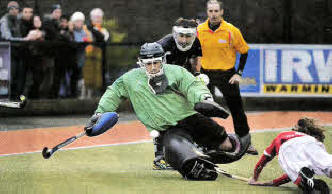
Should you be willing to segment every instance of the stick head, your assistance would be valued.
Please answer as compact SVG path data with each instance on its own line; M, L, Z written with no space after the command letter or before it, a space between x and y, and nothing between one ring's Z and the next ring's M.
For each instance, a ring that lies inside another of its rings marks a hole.
M44 159L49 159L51 156L52 155L50 151L47 147L44 147L42 151L42 155Z

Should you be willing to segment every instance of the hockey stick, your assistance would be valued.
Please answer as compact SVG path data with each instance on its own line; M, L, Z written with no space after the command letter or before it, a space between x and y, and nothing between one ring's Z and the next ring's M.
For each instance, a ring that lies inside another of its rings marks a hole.
M26 104L26 100L27 101L25 96L23 95L20 96L20 101L17 102L13 101L0 101L0 107L4 107L11 108L19 109L23 108Z
M42 151L42 155L44 159L49 159L54 153L55 152L61 148L70 144L76 140L86 135L86 131L85 131L83 132L82 132L72 137L71 137L63 142L59 144L51 149L50 149L46 147L44 147Z
M247 178L235 175L233 175L229 173L224 170L221 169L217 167L215 168L217 172L227 177L238 180L248 183L249 179Z
M106 112L104 113L96 114L90 118L89 126L84 128L84 131L70 138L59 144L51 149L44 147L42 151L42 156L46 159L50 158L54 152L55 152L61 148L70 144L76 140L86 135L90 137L99 135L105 132L110 129L117 123L118 119L118 114L115 112Z

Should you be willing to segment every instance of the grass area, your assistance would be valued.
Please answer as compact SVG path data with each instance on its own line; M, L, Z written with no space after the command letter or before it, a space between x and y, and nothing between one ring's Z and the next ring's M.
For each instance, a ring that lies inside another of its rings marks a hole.
M208 182L184 181L178 172L174 171L155 171L151 170L153 157L153 148L152 143L142 143L129 145L73 150L60 151L54 154L51 159L47 160L43 159L40 153L0 157L0 193L31 193L35 194L54 193L82 193L86 194L105 193L129 194L134 193L150 194L161 193L183 193L187 194L234 193L298 193L297 188L293 184L288 184L283 187L278 188L249 186L243 182L231 179L221 176L215 181ZM252 175L253 169L256 163L259 159L259 156L246 156L238 162L226 165L219 165L224 169L234 174L248 177ZM261 154L277 133L271 132L265 133L257 133L252 135L254 144ZM275 159L267 165L264 169L261 176L261 180L270 180L282 174L282 170L279 168L278 161ZM326 134L327 138L325 145L330 153L332 153L332 128L329 128ZM332 189L332 179L323 178Z

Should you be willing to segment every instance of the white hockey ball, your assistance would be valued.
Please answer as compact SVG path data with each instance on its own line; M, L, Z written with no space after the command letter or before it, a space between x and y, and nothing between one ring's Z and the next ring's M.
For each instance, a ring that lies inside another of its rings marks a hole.
M153 130L150 132L150 136L154 138L158 137L160 134L157 130Z

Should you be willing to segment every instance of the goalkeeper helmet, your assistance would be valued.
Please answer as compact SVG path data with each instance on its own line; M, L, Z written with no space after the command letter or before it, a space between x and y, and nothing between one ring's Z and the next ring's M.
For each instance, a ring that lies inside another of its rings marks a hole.
M146 43L143 45L141 47L138 60L138 63L141 67L146 69L146 72L149 78L153 77L158 76L163 74L163 66L166 62L165 54L164 50L161 45L155 42L153 43Z

